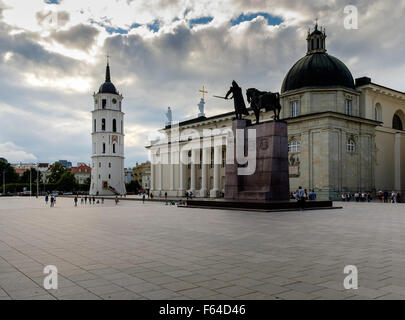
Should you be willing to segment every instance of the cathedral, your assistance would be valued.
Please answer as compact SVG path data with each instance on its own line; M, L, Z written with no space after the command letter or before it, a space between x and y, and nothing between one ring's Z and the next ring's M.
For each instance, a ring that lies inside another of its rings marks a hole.
M308 32L307 41L307 51L304 57L298 60L287 73L281 86L280 102L282 106L280 118L288 123L289 174L291 191L295 191L300 186L307 189L314 189L320 200L337 200L343 192L374 192L381 190L405 192L405 150L405 93L375 83L368 77L354 79L351 72L345 64L337 58L327 53L325 30L315 25L314 30ZM228 130L232 127L233 112L207 117L201 115L193 119L181 122L176 126L168 124L160 131L168 138L164 141L152 141L148 148L151 155L151 192L155 195L184 196L186 191L192 191L196 197L222 197L225 189L226 139ZM267 121L272 120L273 112L263 112L259 121ZM245 118L254 120L253 110L249 110L250 115ZM204 135L209 130L216 133L211 135ZM197 136L186 132L199 132ZM173 136L181 137L174 141Z
M105 81L100 87L98 93L94 93L93 97L94 101L94 109L92 112L92 168L90 190L89 195L122 195L126 193L124 178L124 130L122 106L123 97L116 89L114 85L111 81L109 64L107 60Z

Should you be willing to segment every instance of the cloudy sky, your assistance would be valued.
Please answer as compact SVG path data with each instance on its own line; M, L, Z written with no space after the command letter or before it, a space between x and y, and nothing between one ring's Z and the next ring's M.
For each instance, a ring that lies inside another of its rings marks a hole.
M104 80L107 51L111 56L110 61L112 81L124 97L123 106L126 125L126 167L147 159L146 144L151 133L164 126L166 107L172 107L174 120L181 121L198 115L199 90L204 84L209 92L206 102L206 116L233 110L232 103L211 98L213 94L221 95L226 92L233 78L243 87L256 87L263 90L279 91L284 77L290 67L306 53L306 33L318 17L320 25L327 27L327 51L346 63L355 77L370 76L374 82L405 92L405 61L404 56L405 0L374 1L306 0L144 0L0 0L0 157L5 157L11 162L51 162L61 159L90 162L91 150L91 125L92 95ZM345 30L344 25L344 7L349 4L358 7L359 19L359 30Z

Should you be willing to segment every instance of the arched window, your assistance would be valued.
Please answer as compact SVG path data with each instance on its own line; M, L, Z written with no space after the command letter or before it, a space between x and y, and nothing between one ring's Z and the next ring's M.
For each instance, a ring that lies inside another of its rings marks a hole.
M382 119L382 111L380 103L377 103L375 107L375 120L377 121L381 121Z
M112 125L113 129L113 132L116 132L117 130L116 126L117 128L116 123L116 119L113 119Z
M356 145L354 141L352 140L354 139L349 139L347 142L347 152L351 152L352 153L356 151Z
M116 153L116 145L114 142L113 147L113 153Z
M103 155L106 151L106 145L107 144L103 143L103 153L102 151Z
M299 114L299 101L297 100L290 102L290 113L291 117L297 117Z
M397 114L395 114L393 118L392 125L393 129L399 130L403 130L403 126L402 121L399 115Z
M106 127L106 123L105 118L102 119L101 130L104 131L105 131Z
M300 152L300 141L294 140L292 141L288 144L288 152L291 153L295 153Z

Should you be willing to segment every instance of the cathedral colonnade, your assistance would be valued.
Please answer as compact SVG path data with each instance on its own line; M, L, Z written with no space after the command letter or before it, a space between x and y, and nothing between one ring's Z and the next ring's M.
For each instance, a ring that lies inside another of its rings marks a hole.
M187 192L192 192L193 196L205 198L210 197L214 198L221 197L224 191L225 173L226 137L220 137L199 139L199 141L194 140L187 143L168 144L151 147L151 191L155 197L167 195L173 197L184 197Z

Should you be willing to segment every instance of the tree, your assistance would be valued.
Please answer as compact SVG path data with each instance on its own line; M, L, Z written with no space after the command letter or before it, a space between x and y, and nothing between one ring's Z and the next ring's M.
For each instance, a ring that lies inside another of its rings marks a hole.
M72 191L76 188L77 184L75 177L73 173L69 171L65 171L61 176L57 183L58 187L59 190L65 192Z
M36 183L37 175L37 170L34 168L30 168L32 169L27 169L27 170L23 172L22 176L19 179L20 183L29 183L30 181L30 170L31 172L31 181L32 183Z
M52 183L58 183L58 182L61 178L64 172L65 173L67 170L67 168L59 162L55 162L52 166L51 164L49 179L49 182Z
M5 161L2 159L0 159L0 183L2 186L3 182L3 172L5 172L5 182L6 184L10 183L14 183L18 182L18 175L15 171L13 167L6 161Z
M126 184L126 191L131 193L135 193L138 192L141 187L138 181L136 180L132 180L130 183Z

